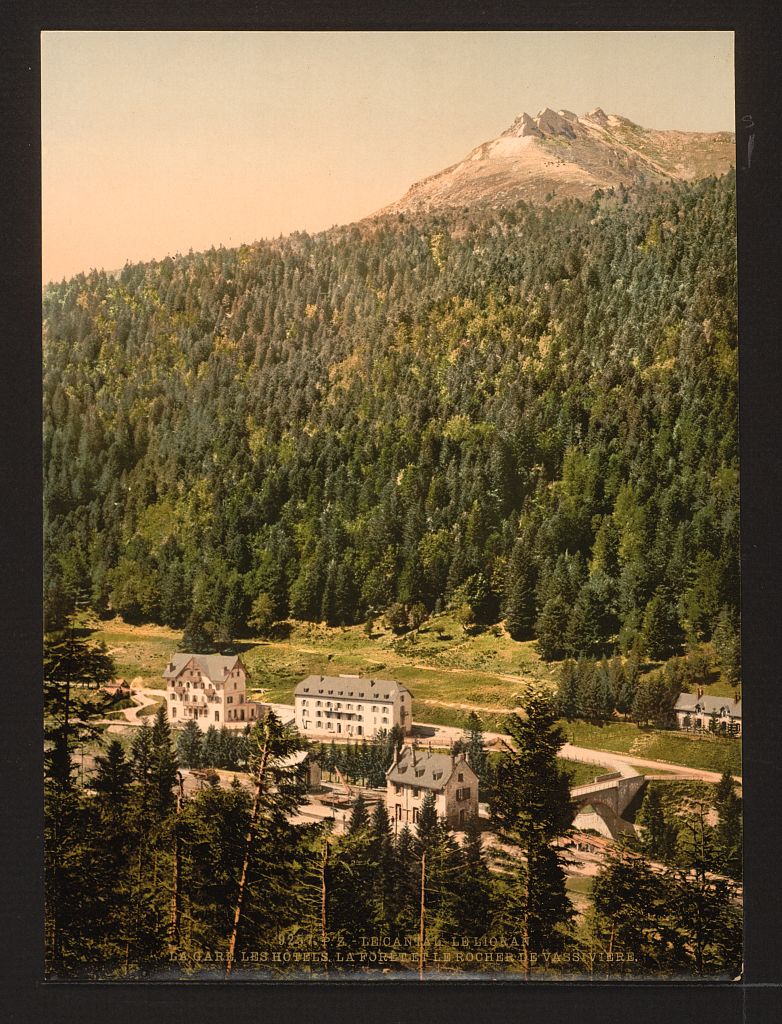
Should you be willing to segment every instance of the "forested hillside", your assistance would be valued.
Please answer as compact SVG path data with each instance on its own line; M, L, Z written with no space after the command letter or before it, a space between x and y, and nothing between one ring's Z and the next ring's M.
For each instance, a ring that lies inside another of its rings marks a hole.
M676 653L685 641L735 636L739 589L735 215L733 174L699 183L596 194L591 201L384 218L330 231L126 267L115 278L99 272L47 287L44 293L46 565L46 608L49 627L58 625L79 599L104 612L177 626L210 621L224 639L242 635L253 614L355 624L396 604L466 607L479 623L505 618L513 637L537 636L545 658L637 647L654 659Z

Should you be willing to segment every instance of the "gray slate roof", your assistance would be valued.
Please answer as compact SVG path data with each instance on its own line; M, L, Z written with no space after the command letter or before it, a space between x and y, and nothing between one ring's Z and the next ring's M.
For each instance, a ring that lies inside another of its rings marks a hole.
M675 705L675 710L685 712L698 712L711 715L715 710L719 716L724 708L725 713L737 719L741 719L741 700L735 701L731 698L708 695L699 697L695 694L681 693Z
M406 687L397 681L374 679L355 676L321 676L311 675L298 683L294 691L295 696L317 696L352 697L356 699L375 700L379 702L393 700L397 693L409 693Z
M398 762L390 767L386 774L389 781L399 784L404 784L439 791L445 787L456 770L465 771L465 783L477 784L477 776L466 760L463 755L457 755L453 761L450 754L434 753L418 749L415 753L415 764L413 764L414 751L409 747L405 747L401 752Z
M170 679L176 678L185 667L192 660L202 676L213 682L221 682L227 674L235 668L240 659L238 655L230 656L193 654L187 653L178 653L173 655L163 674L163 678Z

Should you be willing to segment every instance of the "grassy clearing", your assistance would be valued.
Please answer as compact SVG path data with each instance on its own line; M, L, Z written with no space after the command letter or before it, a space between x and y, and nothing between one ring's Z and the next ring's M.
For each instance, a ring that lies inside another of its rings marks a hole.
M594 749L633 755L646 759L664 761L694 768L717 772L728 770L738 775L741 771L741 741L709 736L700 736L665 730L641 729L632 722L614 722L601 727L578 721L561 723L569 742Z
M504 732L508 709L513 709L526 682L534 681L554 687L559 666L545 664L537 655L535 642L514 642L501 626L468 636L448 613L431 618L419 630L398 637L378 624L369 638L363 626L333 628L300 622L287 623L288 635L276 640L249 639L236 645L250 671L251 696L274 703L292 704L294 687L305 675L353 673L397 679L409 686L414 698L414 720L464 729L471 706L476 709L486 732ZM581 746L711 770L740 772L740 742L639 728L633 723L616 721L600 728L583 722L561 722L567 740ZM95 624L94 638L104 642L115 659L118 674L130 680L140 679L143 686L162 689L165 665L181 641L181 632L158 626L133 626L116 619ZM707 690L717 693L726 685L719 678Z
M592 783L597 775L601 773L601 767L598 765L574 761L564 758L558 758L561 766L567 769L571 777L571 786L574 787Z
M125 623L119 618L98 624L92 635L93 639L104 642L115 663L116 675L129 681L138 680L146 687L164 688L162 674L171 655L177 649L182 633L163 627L146 625L138 627Z
M156 702L146 705L139 710L137 716L140 717L154 717L160 707L165 707L165 701L154 701Z
M591 895L594 883L594 878L589 876L576 876L570 875L566 877L566 887L569 892L580 895L586 896Z

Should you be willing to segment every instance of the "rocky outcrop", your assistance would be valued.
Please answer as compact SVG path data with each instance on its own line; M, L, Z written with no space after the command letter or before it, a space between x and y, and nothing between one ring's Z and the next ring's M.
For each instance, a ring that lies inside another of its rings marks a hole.
M393 213L490 202L497 205L522 199L541 203L572 196L588 199L596 189L609 189L642 181L692 180L712 174L722 174L735 164L735 140L732 133L699 133L646 129L619 114L607 115L599 106L579 117L570 110L545 108L534 117L524 111L498 136L476 147L462 160L414 184L404 197L379 213Z

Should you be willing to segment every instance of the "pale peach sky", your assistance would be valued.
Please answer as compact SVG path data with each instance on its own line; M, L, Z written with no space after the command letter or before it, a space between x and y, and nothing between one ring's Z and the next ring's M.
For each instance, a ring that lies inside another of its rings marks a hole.
M212 33L46 32L42 34L42 132L43 274L45 282L95 267L118 269L126 263L221 245L231 246L301 229L311 231L359 219L402 196L411 183L461 159L474 146L497 135L524 109L533 115L546 106L583 113L597 105L649 127L707 131L734 130L733 34L728 32L538 32Z

